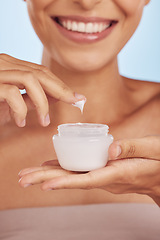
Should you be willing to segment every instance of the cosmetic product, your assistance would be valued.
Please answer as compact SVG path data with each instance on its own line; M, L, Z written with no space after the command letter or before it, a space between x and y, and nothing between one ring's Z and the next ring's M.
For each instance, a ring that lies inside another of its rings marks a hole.
M110 145L113 141L112 135L108 134L109 130L108 126L104 124L82 123L76 123L72 124L63 124L58 126L58 134L53 136L53 142L59 163L61 167L67 170L74 171L89 171L100 168L105 167L107 163L108 159L108 149Z
M86 99L79 101L73 104L72 105L80 109L80 110L83 115L84 104L85 106L86 100Z

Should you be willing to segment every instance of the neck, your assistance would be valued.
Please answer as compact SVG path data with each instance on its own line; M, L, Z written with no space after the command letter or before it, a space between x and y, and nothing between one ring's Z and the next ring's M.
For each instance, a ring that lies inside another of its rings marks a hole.
M52 112L53 114L54 123L58 124L62 123L71 122L89 122L106 123L110 125L113 125L123 120L124 116L126 116L129 112L127 96L127 89L124 83L124 79L119 73L118 69L117 58L109 64L103 68L99 70L90 72L76 72L68 70L64 68L55 62L44 49L42 64L48 67L51 71L71 88L75 91L86 96L87 102L84 108L84 113L85 114L81 115L80 111L72 106L65 104L61 102L56 103L53 107L54 108Z

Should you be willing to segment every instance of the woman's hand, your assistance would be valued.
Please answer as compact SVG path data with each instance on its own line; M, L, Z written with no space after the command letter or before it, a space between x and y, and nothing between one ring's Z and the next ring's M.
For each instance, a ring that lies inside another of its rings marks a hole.
M112 143L109 149L109 161L106 167L86 173L77 173L71 172L64 170L59 166L57 161L51 161L44 163L41 167L25 169L20 172L20 184L23 188L33 184L42 183L41 190L62 189L75 189L73 188L88 189L97 188L104 189L112 193L119 194L132 193L145 194L151 196L160 206L160 136L148 136L143 138L135 139L127 139L116 141Z
M31 63L16 59L12 57L5 54L0 54L0 125L4 124L9 121L12 115L18 127L24 127L26 122L26 116L29 109L35 108L37 112L39 121L42 126L48 126L50 122L49 113L49 109L48 100L60 100L72 104L76 102L85 98L84 96L75 93L59 79L47 68L41 65ZM19 89L25 89L27 94L21 95Z

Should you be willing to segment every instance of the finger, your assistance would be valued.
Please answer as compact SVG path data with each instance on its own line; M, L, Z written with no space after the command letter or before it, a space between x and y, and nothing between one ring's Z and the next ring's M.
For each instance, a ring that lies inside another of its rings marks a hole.
M109 167L105 167L105 168L93 171L83 174L83 173L68 175L63 176L55 178L51 180L47 181L43 183L41 188L45 191L53 189L87 189L98 188L102 188L113 181L118 177L118 173L116 176L116 168Z
M72 90L62 81L47 69L48 68L42 67L42 70L36 71L38 76L39 76L39 80L43 88L48 95L53 97L57 99L58 100L71 104L77 103L76 102L84 99L86 100L85 96L76 93ZM46 72L47 74L47 81L46 79Z
M22 169L18 174L18 175L20 178L25 175L33 172L48 170L52 169L52 167L50 166L42 166L38 167L34 167Z
M19 181L20 186L25 187L29 186L30 185L39 184L52 178L52 179L63 175L69 174L69 172L64 170L60 168L56 169L57 168L53 169L53 167L45 166L46 167L41 167L41 170L37 171L34 171L30 173L28 173L22 176Z
M36 78L34 74L32 72L15 70L11 70L9 71L0 71L0 82L4 84L6 83L11 84L17 85L18 86L19 84L23 84L26 90L28 95L33 103L36 109L37 113L39 117L39 121L42 126L48 126L50 122L49 115L49 110L48 101L46 96L39 82Z
M17 67L17 69L21 68L21 70L32 71L34 70L35 75L38 77L41 84L47 94L59 100L64 101L64 102L73 104L81 100L86 99L83 95L75 93L72 89L71 89L62 81L51 72L47 67L33 63L28 62L13 58L13 57L3 54L0 58L9 62L17 65L18 66L13 66L14 68ZM25 68L28 67L27 69Z
M160 160L160 136L158 135L154 135L156 136L148 136L143 138L135 139L129 139L119 140L112 143L109 148L109 158L110 160L128 158L145 158L157 160Z
M41 164L41 166L60 166L59 162L57 161L59 160L49 160L51 161L47 161Z
M13 116L18 127L24 127L26 123L26 121L27 107L21 95L19 90L16 86L5 84L0 84L0 101L6 101L9 106L11 109L13 113Z

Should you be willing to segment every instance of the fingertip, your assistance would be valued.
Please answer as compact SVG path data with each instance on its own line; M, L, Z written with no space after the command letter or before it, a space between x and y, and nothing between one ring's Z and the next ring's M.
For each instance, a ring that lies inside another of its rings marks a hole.
M46 116L42 116L44 115L40 116L40 124L44 127L45 127L49 126L50 122L50 119L49 112Z
M109 156L109 160L113 160L116 159L121 155L122 151L121 147L117 142L116 144L115 142L111 144L108 151Z
M47 186L46 185L45 183L41 185L40 188L42 191L47 192L53 190L51 187Z
M75 92L74 94L77 101L85 100L86 102L86 97L83 95Z
M22 120L23 121L20 120L16 120L16 122L17 126L22 128L26 126L26 119Z
M20 177L19 181L18 182L21 187L23 187L23 182L22 181L23 177Z

